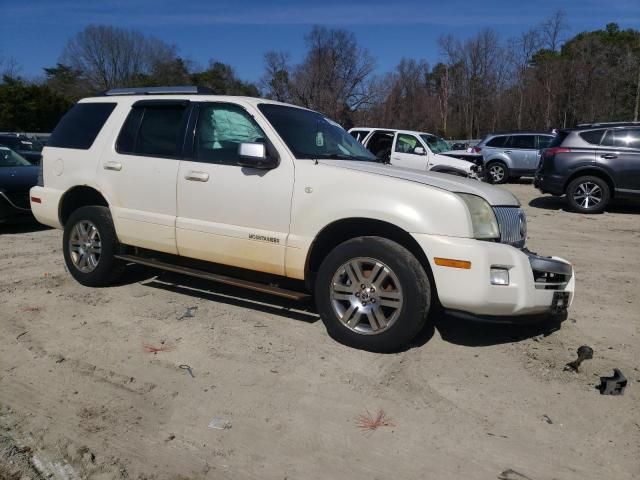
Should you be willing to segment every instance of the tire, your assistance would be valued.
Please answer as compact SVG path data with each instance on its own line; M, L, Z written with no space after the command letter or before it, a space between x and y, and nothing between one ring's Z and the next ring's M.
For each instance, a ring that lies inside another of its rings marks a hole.
M318 310L330 336L339 342L355 348L377 352L393 352L405 346L424 328L431 301L431 286L424 268L409 251L397 243L380 237L368 236L349 240L335 247L322 262L315 283L315 299ZM355 265L361 268L351 268Z
M492 161L487 164L486 171L487 183L496 184L502 184L507 182L509 178L509 170L507 166L504 162L500 161Z
M602 213L608 205L611 197L610 189L606 181L598 177L592 176L584 176L577 178L570 182L565 191L567 200L572 210L581 213L589 213L593 214Z
M114 257L120 247L109 209L101 206L86 206L78 209L71 214L65 225L63 239L63 250L65 262L68 270L71 274L80 284L90 287L102 287L110 285L118 279L124 271L125 266L124 262Z

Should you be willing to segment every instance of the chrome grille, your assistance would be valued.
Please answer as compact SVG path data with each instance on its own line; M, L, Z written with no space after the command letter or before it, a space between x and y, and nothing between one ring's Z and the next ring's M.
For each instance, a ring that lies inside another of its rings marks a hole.
M526 242L527 228L526 217L522 208L518 207L494 207L494 209L500 232L500 242L505 243L520 248L524 247Z

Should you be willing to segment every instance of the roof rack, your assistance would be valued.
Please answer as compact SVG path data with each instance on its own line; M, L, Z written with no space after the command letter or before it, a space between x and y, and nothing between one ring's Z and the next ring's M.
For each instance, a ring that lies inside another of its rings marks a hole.
M165 87L147 87L115 88L108 90L103 93L104 96L140 95L175 95L198 94L216 94L213 90L207 87L195 86L167 86Z
M608 126L614 127L633 126L640 126L640 122L636 121L621 121L619 122L602 122L584 123L576 124L576 128L605 127Z

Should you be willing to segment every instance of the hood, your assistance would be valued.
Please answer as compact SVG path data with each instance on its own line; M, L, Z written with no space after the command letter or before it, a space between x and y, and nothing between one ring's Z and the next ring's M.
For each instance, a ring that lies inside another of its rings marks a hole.
M419 183L451 192L466 193L483 197L491 206L520 206L519 200L511 193L504 189L474 180L443 173L431 172L423 172L418 170L392 166L373 162L333 160L320 160L319 164L363 172L371 174L381 175L402 180Z
M455 167L459 169L463 170L470 174L471 171L471 167L475 165L474 163L467 160L458 158L444 154L434 154L432 158L431 163L435 166L448 166Z

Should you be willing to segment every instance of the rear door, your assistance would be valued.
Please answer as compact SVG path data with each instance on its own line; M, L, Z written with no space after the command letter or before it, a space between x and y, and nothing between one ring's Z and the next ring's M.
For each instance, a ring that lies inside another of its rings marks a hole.
M185 100L144 100L134 103L120 132L113 150L103 156L100 170L102 187L110 202L118 237L123 243L173 254L177 253L175 234L176 204L176 179L183 146L185 129L189 111L189 102Z
M401 133L397 133L394 140L393 149L391 156L391 165L425 171L428 169L428 156L427 151L417 136L411 134ZM415 149L421 149L417 151L422 153L417 153Z
M603 138L597 160L598 163L607 166L614 176L616 183L617 189L620 193L627 194L640 194L640 127L632 127L628 128L609 129Z
M505 153L511 158L512 162L511 169L517 172L534 172L537 167L537 160L536 139L535 135L530 135L523 134L519 135L512 135L505 146Z

